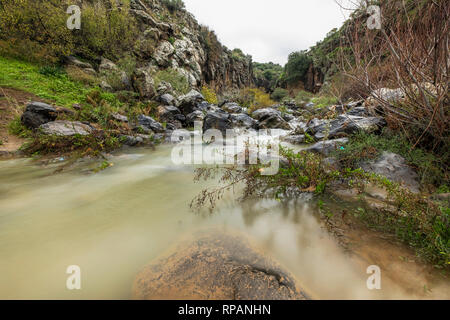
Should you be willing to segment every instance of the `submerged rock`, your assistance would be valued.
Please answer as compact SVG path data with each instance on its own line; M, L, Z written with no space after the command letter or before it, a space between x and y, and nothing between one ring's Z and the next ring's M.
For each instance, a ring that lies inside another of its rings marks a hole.
M253 249L245 239L227 234L207 234L188 244L179 246L175 253L160 259L144 268L136 277L133 288L133 298L146 300L167 299L208 300L303 300L308 299L308 295L300 289L292 275L285 271L276 263Z
M87 124L76 121L72 122L73 121L64 121L58 120L60 121L49 122L40 126L41 132L47 135L68 136L80 135L85 136L90 134L96 129Z
M21 118L22 123L27 127L31 129L35 129L44 124L55 120L57 117L57 110L53 107L47 104L39 102L32 102L27 105L26 109Z

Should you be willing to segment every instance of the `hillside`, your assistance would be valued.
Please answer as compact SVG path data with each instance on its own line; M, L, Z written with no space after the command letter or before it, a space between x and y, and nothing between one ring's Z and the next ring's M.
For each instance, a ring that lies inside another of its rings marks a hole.
M230 51L219 42L214 32L199 24L191 13L185 11L183 1L169 0L135 0L118 2L109 0L87 1L78 1L81 11L82 27L78 30L69 30L66 26L66 21L69 17L65 9L74 1L27 1L7 0L0 3L0 53L21 58L46 65L63 63L68 56L74 56L94 67L80 72L87 77L106 70L98 70L102 58L107 58L119 66L120 72L126 72L131 81L130 85L139 93L151 98L153 88L147 87L143 93L139 83L139 78L144 79L148 85L158 78L158 72L165 72L182 81L182 93L186 93L189 88L207 85L220 92L226 88L239 88L252 85L253 81L251 57ZM121 79L111 79L109 85L115 90L124 89L122 83L125 77ZM132 89L125 83L125 89ZM77 68L84 66L78 62Z

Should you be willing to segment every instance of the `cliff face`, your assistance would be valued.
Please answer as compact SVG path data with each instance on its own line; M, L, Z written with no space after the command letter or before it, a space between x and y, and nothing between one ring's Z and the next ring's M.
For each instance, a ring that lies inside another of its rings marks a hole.
M220 43L214 33L198 23L192 14L183 9L170 9L160 0L130 0L130 11L137 21L140 32L138 36L135 52L138 57L138 67L150 70L159 70L169 68L174 69L188 78L191 87L199 87L206 84L220 92L232 88L242 88L253 84L252 60L250 56L245 56L229 50Z

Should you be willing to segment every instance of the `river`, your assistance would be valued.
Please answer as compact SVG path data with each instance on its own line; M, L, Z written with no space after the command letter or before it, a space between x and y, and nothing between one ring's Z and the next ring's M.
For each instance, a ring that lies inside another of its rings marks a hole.
M108 160L115 165L94 175L89 169L95 165L89 161L82 162L68 170L58 173L53 172L63 162L55 161L44 163L30 159L0 161L0 299L127 299L131 297L131 288L135 276L146 264L176 244L181 237L210 228L218 228L244 234L268 255L276 260L295 276L301 285L315 298L324 299L450 298L448 282L431 281L417 265L399 261L399 269L386 280L382 290L369 291L366 286L367 275L366 268L372 262L347 253L327 231L313 201L298 199L285 204L272 200L255 200L239 203L235 201L236 195L228 194L219 204L217 212L210 214L198 214L190 210L189 203L207 184L193 183L193 167L176 165L171 162L171 145L153 149L138 148L116 153ZM82 289L69 291L66 287L66 268L71 265L78 265L81 269ZM415 285L411 285L404 279L396 281L395 274L402 273L410 264L413 270L406 274ZM392 265L389 255L378 255L380 265ZM412 256L408 249L396 244L390 244L407 255ZM375 252L384 252L386 245L377 243ZM419 292L426 284L431 291L426 295Z

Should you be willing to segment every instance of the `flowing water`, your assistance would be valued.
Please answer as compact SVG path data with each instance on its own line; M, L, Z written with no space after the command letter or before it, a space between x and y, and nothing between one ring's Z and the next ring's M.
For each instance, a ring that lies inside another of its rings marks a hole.
M232 193L221 201L217 213L210 215L196 214L189 209L189 202L207 185L193 183L193 168L189 166L177 166L170 161L171 146L162 146L155 149L133 149L117 154L110 159L114 166L96 174L89 173L90 163L78 164L74 169L54 174L56 164L51 163L44 165L29 159L0 161L0 299L127 299L131 297L131 288L134 277L146 264L167 250L183 236L210 228L217 228L245 234L259 247L281 264L296 277L301 285L315 298L332 299L429 298L411 291L408 281L385 280L383 290L369 291L366 286L368 261L350 255L343 250L324 228L312 202L300 199L286 203L268 200L236 202ZM66 287L66 268L71 265L81 266L82 289L70 291ZM448 282L440 282L434 285L427 283L436 297L449 298ZM380 259L380 264L390 265L392 256L376 254L387 250L376 246L371 252ZM412 281L419 282L416 286L422 287L428 279L420 274L420 270L410 275ZM399 273L409 265L402 264Z

